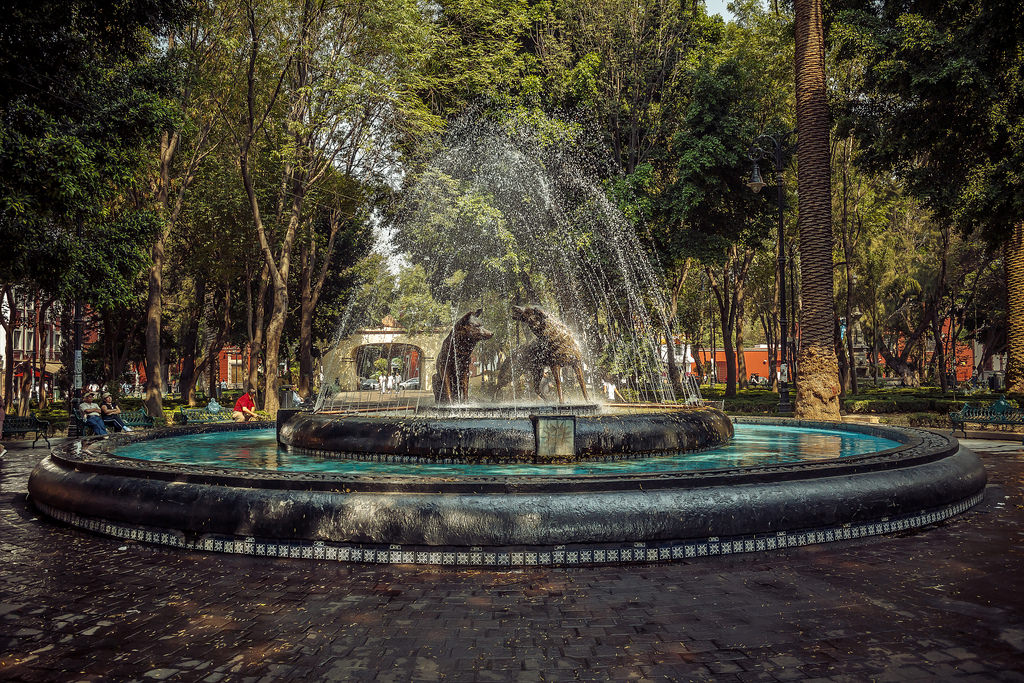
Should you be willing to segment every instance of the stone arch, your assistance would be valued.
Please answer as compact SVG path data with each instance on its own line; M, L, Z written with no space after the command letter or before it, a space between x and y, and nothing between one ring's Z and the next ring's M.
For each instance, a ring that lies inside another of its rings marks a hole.
M376 330L361 330L342 339L336 347L323 356L324 383L330 384L336 380L343 390L358 390L359 380L369 375L359 373L366 370L367 360L391 354L390 357L410 357L403 354L415 353L415 373L410 374L410 369L407 364L402 374L403 379L418 375L421 379L421 389L430 389L433 364L444 334L440 333L410 334L404 330L393 328ZM381 349L381 354L374 356L375 349Z

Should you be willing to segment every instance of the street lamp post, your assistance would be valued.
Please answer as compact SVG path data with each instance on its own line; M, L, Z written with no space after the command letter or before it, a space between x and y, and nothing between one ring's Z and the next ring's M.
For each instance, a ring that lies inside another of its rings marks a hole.
M68 436L72 437L85 435L79 433L78 423L74 418L74 414L82 399L83 381L83 353L82 349L83 339L83 304L76 288L75 298L73 304L73 373L72 396L69 402L69 409ZM83 226L80 218L77 227L77 235L78 245L82 244Z
M773 161L777 188L778 226L777 224L778 246L777 266L779 275L780 295L780 343L779 402L777 409L778 413L787 413L792 411L788 385L789 378L788 347L788 327L786 285L786 266L784 224L784 212L783 155L792 149L791 139L794 133L762 134L753 141L748 155L753 164L751 177L747 184L756 194L767 185L762 179L758 162L768 157Z

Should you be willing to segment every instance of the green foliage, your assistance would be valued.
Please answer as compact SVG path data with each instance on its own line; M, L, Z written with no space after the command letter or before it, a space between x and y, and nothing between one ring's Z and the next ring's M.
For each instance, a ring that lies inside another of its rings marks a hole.
M184 16L183 5L173 1L132 3L20 1L6 8L0 33L0 106L5 115L0 125L0 249L5 254L0 281L30 281L59 296L79 295L96 303L123 301L144 256L138 245L147 241L154 224L152 217L140 213L130 194L137 190L137 171L145 161L144 148L174 116L166 98L171 76L156 49L155 33ZM76 235L80 225L83 233L81 242Z
M366 326L374 327L381 325L384 317L391 312L395 293L395 279L384 256L377 252L372 252L349 269L353 285L347 296L341 297L335 302L340 320L338 335L344 336Z
M885 415L880 418L881 423L890 425L920 428L942 428L949 429L951 425L948 414L929 412L916 412L909 413Z
M677 76L680 89L685 95L672 136L659 160L667 182L659 198L663 237L658 242L668 254L678 253L717 263L729 244L740 240L753 244L761 240L775 223L776 210L773 193L754 194L746 185L752 167L747 153L756 136L764 132L783 134L792 127L790 101L779 95L792 89L786 54L791 48L788 36L788 21L750 4L741 6L741 22L723 31L707 31L708 41L695 50ZM761 162L762 172L770 179L773 170L771 159Z
M1024 196L1018 190L1024 165L1024 29L1018 4L1009 0L943 0L939 2L909 0L866 5L840 15L833 37L843 57L863 56L865 63L864 91L847 103L850 124L866 149L863 162L873 169L893 170L907 182L908 189L922 199L940 220L953 222L969 231L979 227L993 244L1001 241L1009 227L1024 217Z
M424 267L420 263L408 268L402 269L398 275L396 297L391 307L392 314L398 322L399 326L414 334L445 327L451 324L451 308L436 301L431 294Z
M433 111L445 116L458 116L466 106L481 100L497 103L499 107L511 106L536 94L540 87L535 66L537 60L528 49L531 24L545 13L546 2L533 6L525 0L442 0L432 5L433 50L424 65L425 71L423 98L431 102Z
M491 200L468 182L455 179L436 169L429 169L418 181L410 197L409 220L397 235L396 243L425 273L434 296L441 301L460 301L469 297L469 293L489 289L508 289L528 267L514 235L500 210L491 204Z

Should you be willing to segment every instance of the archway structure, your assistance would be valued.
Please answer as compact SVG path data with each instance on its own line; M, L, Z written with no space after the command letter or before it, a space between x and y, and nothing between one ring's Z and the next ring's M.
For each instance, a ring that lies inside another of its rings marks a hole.
M359 390L359 381L369 375L360 375L360 363L367 355L368 350L376 348L386 349L382 357L415 357L415 368L407 368L403 373L403 378L419 376L421 381L420 389L431 389L430 375L444 334L441 330L412 334L401 328L384 327L377 329L363 329L341 339L337 346L325 354L323 359L324 381L328 385L335 381L344 390Z

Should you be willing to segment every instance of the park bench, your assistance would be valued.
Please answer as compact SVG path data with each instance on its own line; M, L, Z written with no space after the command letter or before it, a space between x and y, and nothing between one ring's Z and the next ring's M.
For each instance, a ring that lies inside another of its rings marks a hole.
M225 422L229 422L233 421L232 410L220 406L219 410L210 411L209 406L205 408L194 408L180 407L179 413L182 424L204 424Z
M1024 425L1024 411L1014 406L1003 397L1001 397L990 406L978 406L965 403L962 409L948 413L954 431L960 429L966 437L965 425L967 422L985 425Z
M154 420L143 407L135 410L122 411L120 415L122 422L127 426L133 428L154 427ZM79 408L76 406L73 412L73 418L78 427L79 434L83 435L92 434L93 430L91 426L86 423ZM110 428L115 428L115 424L112 418L104 418L104 424Z
M145 428L153 427L155 422L153 417L148 414L144 408L140 408L133 410L123 411L120 415L123 423L128 426L134 428L146 427Z
M4 419L2 434L4 437L16 435L26 434L30 432L35 432L33 447L40 437L43 437L49 447L48 432L51 422L38 419L34 413L27 416L13 416L9 415Z

